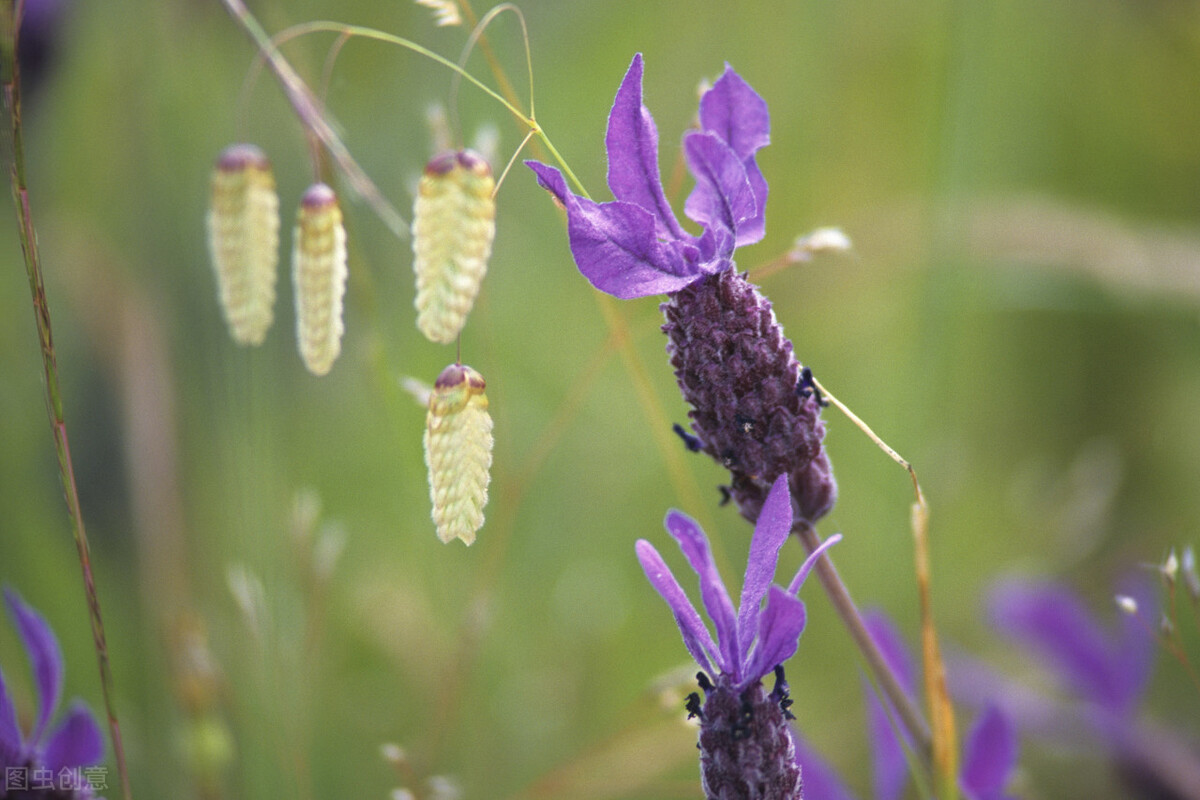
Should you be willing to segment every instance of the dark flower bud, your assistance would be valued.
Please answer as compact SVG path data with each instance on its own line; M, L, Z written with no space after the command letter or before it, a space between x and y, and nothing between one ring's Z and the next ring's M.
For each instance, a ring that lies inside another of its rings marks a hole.
M801 773L795 762L794 747L788 729L787 714L776 691L767 695L760 681L739 692L726 676L718 676L716 686L710 686L700 715L701 723L699 738L702 784L707 798L725 800L800 800L802 786Z
M688 416L701 449L731 471L730 493L747 519L755 521L774 479L786 473L796 516L814 522L830 510L836 499L836 485L822 442L826 428L820 418L820 395L802 386L802 371L767 299L732 267L694 282L674 293L663 306L668 355L684 398L693 407Z

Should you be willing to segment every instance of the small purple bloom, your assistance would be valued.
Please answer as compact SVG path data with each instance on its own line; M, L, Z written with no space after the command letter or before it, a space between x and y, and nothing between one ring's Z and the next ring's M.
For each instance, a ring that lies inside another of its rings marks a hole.
M966 800L1011 800L1005 789L1017 761L1017 732L1006 715L997 707L989 706L976 720L967 736L958 783ZM874 800L900 800L908 783L908 767L904 748L912 749L912 743L906 740L902 743L892 722L896 717L894 710L886 707L873 691L867 691L870 739L872 747ZM897 630L882 613L867 614L865 623L889 667L909 694L915 694L916 671L913 660ZM831 767L797 735L796 744L797 759L808 787L807 800L853 800L853 795L840 783Z
M103 757L104 745L102 735L89 710L80 702L76 701L52 731L49 726L60 699L64 670L61 652L56 638L44 618L24 602L16 592L6 588L4 592L9 611L28 653L38 694L38 713L27 737L18 724L15 707L1 673L0 682L0 779L40 772L58 777L99 763ZM23 788L0 783L0 798L56 798L91 797L88 786L64 786L56 783L52 788L29 786Z
M787 724L790 702L781 664L794 654L806 621L804 605L796 596L817 558L841 537L832 537L804 562L786 590L772 584L780 550L792 527L792 508L785 475L778 477L766 499L752 538L739 606L736 610L715 566L705 533L692 519L677 511L669 511L664 524L699 577L701 600L717 631L715 639L655 548L643 539L636 543L636 553L649 581L670 606L689 652L704 671L697 676L706 697L702 708L696 695L689 701L688 710L701 720L699 739L702 783L708 798L740 798L764 800L800 800L801 783ZM768 695L760 679L774 671L775 687Z
M658 133L652 117L642 102L643 59L639 53L633 60L619 88L609 117L606 141L608 156L608 184L616 200L600 204L570 192L561 173L553 167L529 161L541 185L553 193L567 209L570 246L578 267L596 288L623 299L674 292L701 278L731 268L734 247L761 241L765 231L766 182L754 159L757 150L769 143L769 117L766 103L730 66L700 101L700 129L684 135L684 156L697 183L685 203L685 214L704 229L700 237L687 233L678 222L665 196L658 167Z
M668 513L664 524L699 577L702 602L717 631L715 642L696 610L653 545L642 539L636 543L637 556L650 582L671 607L689 653L710 676L726 676L738 692L755 683L794 654L805 623L805 608L796 595L823 550L841 538L834 535L804 562L786 590L772 583L780 550L792 527L792 508L784 475L776 480L764 504L752 538L739 607L735 609L714 564L706 535L693 520L675 509ZM764 596L767 600L765 608L760 607Z

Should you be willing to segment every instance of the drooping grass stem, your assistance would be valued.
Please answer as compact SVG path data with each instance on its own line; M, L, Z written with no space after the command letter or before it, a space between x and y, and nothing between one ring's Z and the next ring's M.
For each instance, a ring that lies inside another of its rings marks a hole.
M18 35L24 8L23 0L5 4L0 11L0 76L5 108L9 116L8 141L11 161L8 165L21 245L34 312L43 365L45 396L68 513L81 569L93 640L98 662L104 706L123 797L128 800L132 797L118 718L113 700L113 682L100 603L90 558L90 549L81 510L59 383L49 304L46 293L25 170L18 54Z

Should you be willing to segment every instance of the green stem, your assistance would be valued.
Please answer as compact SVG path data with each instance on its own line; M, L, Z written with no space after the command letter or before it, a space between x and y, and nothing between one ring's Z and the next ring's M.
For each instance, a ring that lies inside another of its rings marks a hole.
M514 104L458 64L408 39L371 28L329 21L314 21L289 27L274 36L269 36L240 0L222 0L229 11L242 25L259 49L260 57L266 60L282 83L294 108L304 124L326 145L361 193L367 196L378 191L346 150L338 137L322 116L309 90L279 51L279 44L294 38L318 32L328 32L369 39L401 47L431 60L451 70L499 103L539 138L581 195L590 198L582 183L533 116L527 115ZM370 190L362 191L363 186L371 186Z
M103 699L123 796L128 800L132 797L118 719L113 701L113 682L100 604L90 558L90 550L82 515L64 415L53 340L50 311L46 293L26 180L21 115L19 70L17 57L18 41L17 36L24 6L23 0L5 3L0 11L0 76L5 106L10 119L9 138L11 149L10 178L22 249L34 312L43 365L47 410L54 440L60 475L83 579L86 600L100 675Z

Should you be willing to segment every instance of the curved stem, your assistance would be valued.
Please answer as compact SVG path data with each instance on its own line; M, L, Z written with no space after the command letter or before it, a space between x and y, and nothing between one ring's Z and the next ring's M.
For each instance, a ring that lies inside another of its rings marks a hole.
M331 32L373 40L402 47L436 62L458 74L465 80L490 96L526 125L537 127L532 119L500 94L454 62L427 48L408 39L371 28L330 21L314 21L289 27L272 38L267 38L260 44L261 56L269 60L276 51L275 38L284 41L315 32ZM242 0L222 0L228 5L242 5Z
M324 145L346 175L355 191L369 202L380 217L398 238L407 239L409 235L408 223L388 201L353 157L320 110L320 105L308 87L282 55L255 17L251 14L242 0L222 0L228 12L242 27L258 48L260 57L265 59L280 82L289 100L304 126ZM338 26L335 30L341 33L347 26Z

